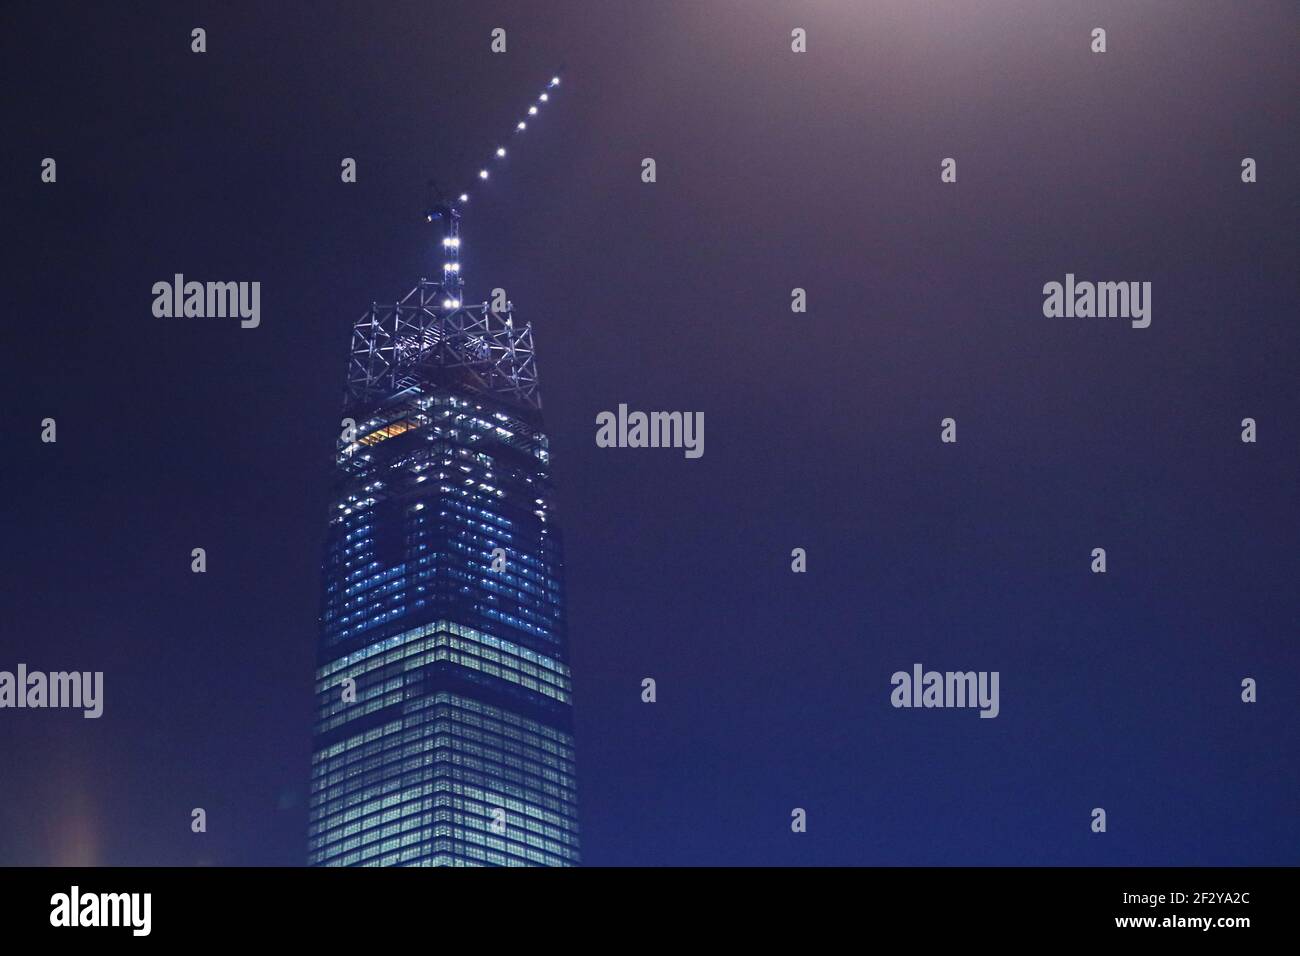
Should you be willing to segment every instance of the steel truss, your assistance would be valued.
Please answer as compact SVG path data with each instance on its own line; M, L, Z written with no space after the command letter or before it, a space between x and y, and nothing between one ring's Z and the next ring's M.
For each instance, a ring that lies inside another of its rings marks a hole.
M375 304L354 323L348 375L348 400L362 401L394 394L437 378L438 371L455 369L481 388L535 409L541 408L531 324L515 325L510 305L504 313L491 312L487 303L447 307L447 301L459 302L459 282L451 287L422 278L418 285L392 306Z

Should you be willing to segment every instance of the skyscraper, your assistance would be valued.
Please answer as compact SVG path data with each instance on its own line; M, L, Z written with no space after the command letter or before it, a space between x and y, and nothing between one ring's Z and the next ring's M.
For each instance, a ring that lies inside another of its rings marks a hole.
M575 865L579 860L571 692L562 586L562 546L552 513L548 443L542 424L530 324L517 325L509 302L463 305L458 206L439 202L428 216L441 227L442 281L423 280L394 306L373 306L355 325L324 565L324 592L315 688L316 712L309 814L309 862L314 865Z

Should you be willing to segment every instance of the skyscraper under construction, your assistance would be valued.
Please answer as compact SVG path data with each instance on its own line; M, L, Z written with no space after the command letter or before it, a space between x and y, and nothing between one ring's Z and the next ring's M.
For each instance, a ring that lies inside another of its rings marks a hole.
M395 305L374 305L354 325L324 565L324 591L315 686L315 724L309 814L309 862L314 865L573 865L579 862L571 688L562 581L562 545L553 517L548 442L542 426L531 325L517 323L510 302L463 303L459 201L438 201L428 213L443 260L441 281L423 280Z

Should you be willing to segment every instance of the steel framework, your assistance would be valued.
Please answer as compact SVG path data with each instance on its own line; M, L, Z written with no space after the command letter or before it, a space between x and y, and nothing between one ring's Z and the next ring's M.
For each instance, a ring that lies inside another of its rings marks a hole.
M535 409L541 408L531 325L516 326L510 305L504 313L493 312L486 303L448 307L449 291L443 284L421 278L419 284L393 305L374 305L354 323L348 377L348 398L357 401L392 395L428 380L436 380L438 370L456 370L471 377L475 384Z
M441 226L442 278L438 283L422 278L418 285L392 306L375 304L353 324L347 393L349 403L388 398L448 373L470 379L469 383L533 409L541 408L530 323L516 328L509 302L503 312L492 311L487 304L465 305L462 300L464 286L460 256L460 209L469 196L463 192L456 201L443 196L431 180L435 200L426 211L426 220ZM544 105L560 80L558 72L536 100ZM528 107L528 116L538 115L537 104ZM526 130L526 121L518 122L515 133ZM496 157L505 157L505 147L497 147ZM483 167L479 178L488 179L490 172Z

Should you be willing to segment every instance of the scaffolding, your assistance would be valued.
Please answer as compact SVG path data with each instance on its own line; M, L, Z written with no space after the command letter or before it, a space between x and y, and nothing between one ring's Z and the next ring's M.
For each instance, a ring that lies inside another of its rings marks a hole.
M541 408L531 324L515 325L510 303L504 312L493 312L487 303L461 306L444 284L421 278L419 284L393 305L375 304L354 323L348 377L348 400L355 403L390 397L411 387L440 380L439 372L454 370L485 390L534 409Z
M353 324L346 399L349 405L385 401L411 388L454 379L532 409L541 410L531 325L515 326L510 302L500 312L490 308L487 302L470 306L463 303L464 280L461 271L460 219L467 192L454 199L444 197L431 180L434 201L426 211L426 220L441 227L442 279L437 282L422 278L414 289L392 306L375 304ZM529 117L538 115L541 104L547 103L561 81L559 71L526 110ZM495 150L496 159L503 159L508 151L501 145ZM487 180L491 174L486 166L479 171L479 180ZM527 128L526 119L516 124L516 136Z

